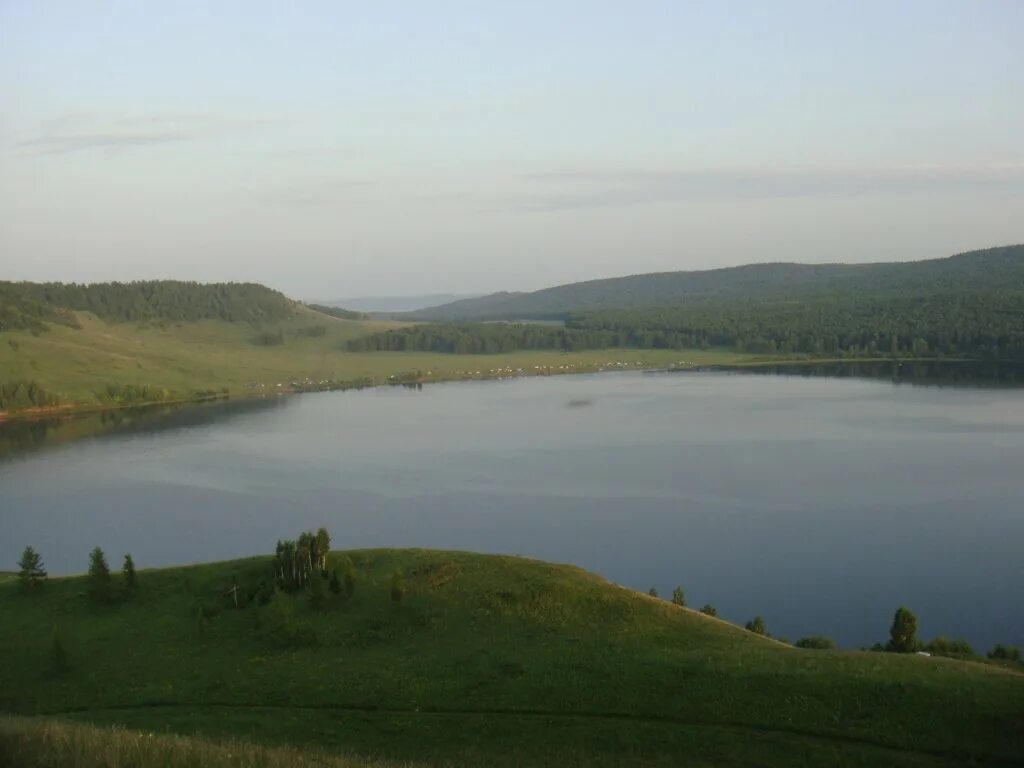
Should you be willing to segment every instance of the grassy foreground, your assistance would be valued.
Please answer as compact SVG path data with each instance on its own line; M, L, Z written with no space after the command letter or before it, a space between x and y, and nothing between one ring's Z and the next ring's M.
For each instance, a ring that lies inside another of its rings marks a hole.
M336 756L318 751L268 747L237 741L218 741L129 730L118 727L99 727L66 722L7 716L0 716L0 768L49 768L68 766L76 768L145 768L153 765L168 768L316 768L397 768L409 764L387 763Z
M46 332L9 331L0 336L0 383L32 379L64 403L82 407L111 406L102 394L107 385L145 386L177 393L184 398L197 391L223 392L232 396L274 395L293 390L292 382L348 382L387 383L391 377L420 372L425 381L598 370L610 367L660 367L684 360L703 364L740 362L750 356L720 351L637 350L606 350L565 353L549 351L515 352L498 355L455 355L423 352L353 353L344 350L347 340L383 330L395 324L338 319L298 305L293 318L257 328L248 323L210 320L159 324L105 322L87 313L75 313L79 329L54 323ZM283 343L265 346L254 342L260 334L280 335Z
M919 766L1024 764L1024 675L1002 668L947 659L877 653L798 650L704 615L616 586L580 569L517 558L421 550L366 550L331 554L333 566L350 556L357 572L354 596L331 595L323 610L314 609L305 593L288 597L289 640L282 640L272 605L235 608L228 588L256 584L268 576L270 557L140 572L138 592L114 604L96 605L82 577L53 579L33 594L22 594L12 581L0 585L0 710L157 732L303 747L384 759L446 765L864 765ZM400 604L389 600L390 579L396 569L404 573L407 591ZM59 636L64 659L54 658L51 639Z

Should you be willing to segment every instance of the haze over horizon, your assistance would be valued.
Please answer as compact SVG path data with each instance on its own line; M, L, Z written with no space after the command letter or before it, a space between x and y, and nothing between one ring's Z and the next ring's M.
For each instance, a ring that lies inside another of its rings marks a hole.
M309 3L300 10L267 3L5 3L0 13L0 279L95 281L161 278L258 281L300 298L518 291L640 272L704 269L762 261L857 262L931 258L1024 240L1024 3L946 2L635 4L548 2L483 8L469 2L343 4Z

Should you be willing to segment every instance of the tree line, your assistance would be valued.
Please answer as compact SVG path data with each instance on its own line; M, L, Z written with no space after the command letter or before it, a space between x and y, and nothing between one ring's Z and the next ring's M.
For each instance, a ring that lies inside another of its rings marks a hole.
M50 321L74 324L74 319L67 314L68 310L90 312L103 319L114 322L163 321L178 322L217 319L232 322L265 322L287 319L294 314L294 303L279 292L255 283L227 283L205 284L194 282L161 280L86 284L60 283L0 282L0 330L43 330Z
M494 354L525 350L552 350L571 351L611 348L669 349L726 348L748 353L848 357L955 357L982 359L1024 359L1024 292L882 298L848 296L802 301L742 301L695 300L683 306L659 309L611 310L566 315L564 326L523 323L447 323L404 327L353 339L346 346L351 351L426 351L457 354Z
M51 407L59 404L59 399L45 390L41 385L32 380L20 380L0 384L0 411L11 411L25 408L44 407Z

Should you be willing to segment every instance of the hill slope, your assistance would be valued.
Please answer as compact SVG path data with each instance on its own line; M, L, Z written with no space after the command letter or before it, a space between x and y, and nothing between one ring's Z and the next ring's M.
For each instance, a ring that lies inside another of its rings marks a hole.
M891 654L798 650L669 603L614 586L579 569L516 558L417 550L373 550L331 554L332 568L350 556L357 575L352 599L332 595L324 609L315 611L304 593L235 609L229 588L238 583L243 600L270 574L270 557L139 573L140 591L118 604L96 605L88 599L83 578L54 579L37 593L23 596L11 582L0 585L0 709L136 727L336 749L385 758L468 765L825 765L888 765L1019 764L1024 751L1024 675L985 665ZM400 604L388 600L390 576L403 571L408 591ZM54 662L49 645L55 626L67 655L66 667Z
M525 293L499 293L408 313L407 319L446 321L461 320L561 317L571 312L673 306L691 299L805 298L856 293L888 297L922 294L1024 290L1024 244L959 254L951 257L916 262L894 263L809 265L788 263L758 264L704 271L654 273L576 283Z

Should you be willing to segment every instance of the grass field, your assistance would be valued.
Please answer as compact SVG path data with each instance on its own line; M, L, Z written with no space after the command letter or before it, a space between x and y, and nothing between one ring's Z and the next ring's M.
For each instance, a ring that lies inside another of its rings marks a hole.
M343 350L346 340L389 327L387 323L340 320L303 307L293 319L258 329L249 324L214 321L159 325L105 322L79 312L80 329L55 324L48 331L37 334L22 331L0 334L0 381L35 380L63 402L90 405L102 402L98 394L109 384L147 385L186 395L197 390L227 390L233 397L285 390L291 381L345 381L368 380L383 384L391 376L421 370L426 381L459 378L485 378L501 375L507 369L529 373L595 370L613 361L637 367L665 366L683 359L700 363L735 363L747 357L724 351L608 350L571 353L540 351L490 355L459 356L434 353L351 353ZM262 347L252 342L259 332L282 332L284 344ZM315 326L323 326L323 336L300 335Z
M508 557L418 550L349 551L358 575L353 599L334 596L324 611L314 610L304 595L289 597L296 642L286 646L273 639L271 610L254 604L236 611L225 589L257 583L268 574L270 557L140 572L140 591L116 605L92 604L83 578L53 579L34 594L22 594L11 581L0 585L0 710L153 731L322 749L389 760L452 765L864 765L919 766L1024 764L1024 674L980 663L879 653L799 650L670 603L612 585L577 568ZM399 604L389 601L388 584L395 569L404 572L408 591ZM67 655L67 666L56 663L50 650L56 633Z

